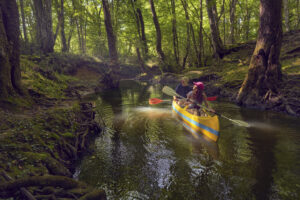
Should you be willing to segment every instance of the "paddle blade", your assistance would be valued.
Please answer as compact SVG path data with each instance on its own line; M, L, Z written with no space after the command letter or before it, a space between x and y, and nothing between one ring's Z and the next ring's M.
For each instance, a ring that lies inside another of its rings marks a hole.
M235 120L231 119L230 121L231 121L235 124L239 126L246 127L250 127L250 123L249 125L247 122L239 120Z
M162 90L162 92L170 96L181 96L177 94L176 91L171 88L167 86L164 86Z
M162 102L163 102L163 100L156 98L152 98L150 99L149 100L149 104L151 105L158 104Z
M215 101L217 98L217 96L213 96L211 97L207 97L207 101Z

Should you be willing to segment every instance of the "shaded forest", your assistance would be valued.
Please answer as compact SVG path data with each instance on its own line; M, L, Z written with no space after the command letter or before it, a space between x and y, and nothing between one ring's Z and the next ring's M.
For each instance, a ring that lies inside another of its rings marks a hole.
M216 71L213 66L223 66L222 62L226 56L238 50L249 41L258 40L251 61L249 73L244 82L235 100L239 105L254 106L271 102L271 107L279 102L273 98L279 98L281 102L287 102L282 97L280 89L282 79L281 72L280 56L282 32L298 29L300 25L299 1L280 0L275 3L269 1L205 0L177 1L173 0L161 2L152 0L147 1L135 0L122 1L118 0L101 0L46 0L40 1L20 0L15 2L2 1L2 20L4 27L3 34L7 36L7 40L2 42L4 49L12 48L13 52L8 53L4 60L9 59L11 63L11 72L9 66L2 69L1 77L1 96L6 97L11 93L27 93L21 88L19 62L19 55L49 55L55 53L80 55L95 58L99 61L107 64L109 68L102 82L110 88L118 88L120 77L120 65L125 64L138 66L142 72L149 73L152 66L158 66L161 72L181 73L185 71L198 70L211 66L210 72ZM11 81L7 80L8 76L12 76ZM258 65L263 66L260 70ZM298 51L296 46L294 51Z
M191 81L204 81L207 96L217 96L220 100L230 101L242 106L259 109L277 111L291 115L300 116L300 0L163 0L0 0L0 167L0 198L55 199L106 199L106 194L104 190L91 187L82 182L73 179L76 163L89 149L94 138L101 133L105 126L96 120L95 115L100 115L93 103L84 101L86 96L105 91L116 92L116 100L121 101L122 97L119 88L121 79L133 80L147 85L139 95L133 97L145 102L149 99L148 86L152 85L161 86L175 84L185 75ZM110 102L114 113L121 102ZM283 189L280 195L290 197ZM119 140L120 135L116 134L115 140Z

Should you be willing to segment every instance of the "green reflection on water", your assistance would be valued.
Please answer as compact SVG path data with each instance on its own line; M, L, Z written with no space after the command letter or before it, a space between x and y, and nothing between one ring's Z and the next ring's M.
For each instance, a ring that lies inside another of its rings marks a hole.
M106 92L93 97L97 105L98 117L103 117L106 128L102 136L96 139L95 152L91 155L84 158L78 169L79 174L78 178L92 185L105 189L110 199L299 199L300 195L299 155L300 151L299 119L270 112L261 112L256 110L242 109L234 105L223 102L213 102L212 106L218 111L227 116L249 122L253 127L247 128L235 126L225 119L221 119L221 136L218 143L208 141L200 135L196 136L188 132L178 120L173 117L170 104L165 103L150 107L147 100L154 97L162 99L168 99L161 92L161 86L141 85L135 82L128 82L121 83L121 90Z

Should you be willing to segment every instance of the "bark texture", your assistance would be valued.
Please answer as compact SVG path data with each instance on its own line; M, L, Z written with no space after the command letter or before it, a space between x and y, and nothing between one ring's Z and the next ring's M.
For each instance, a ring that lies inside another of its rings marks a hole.
M65 18L64 17L64 0L61 0L60 5L60 16L61 20L60 27L60 32L62 47L62 52L67 52L68 50L66 40L64 25Z
M116 38L114 33L112 24L110 11L108 1L106 0L102 0L102 2L104 13L105 24L108 42L109 53L110 59L110 70L105 76L102 82L103 82L106 88L107 89L114 88L118 88L119 86L120 77L119 73L120 67L118 61L118 55L116 45Z
M115 35L113 31L113 27L112 24L110 11L108 2L106 1L108 0L102 0L102 3L104 12L105 24L107 36L108 42L109 54L111 62L116 63L118 62L118 55L116 47L116 39Z
M24 4L23 0L20 0L20 8L21 12L22 24L24 39L25 45L25 49L28 45L28 39L26 25L24 10Z
M54 50L53 51L54 43L54 38L52 30L52 1L50 0L34 0L34 12L36 20L36 40L39 50L44 54L52 53Z
M279 103L280 100L279 95L279 84L281 80L281 66L279 60L282 37L282 14L281 10L282 0L260 0L260 26L256 46L250 64L248 74L245 79L239 92L237 98L238 103L247 106L255 106L261 104L265 107L272 106Z
M286 31L289 31L290 30L289 17L289 9L288 4L289 6L289 1L287 0L283 0L284 8L284 13L285 27Z
M221 39L220 36L218 25L217 12L216 5L216 1L214 0L206 0L207 11L210 25L212 42L214 50L214 54L218 56L219 58L223 58L223 57L226 52Z
M198 60L200 60L200 67L203 67L204 66L203 59L204 53L204 49L203 32L203 0L199 0L200 17L200 23L199 27L200 25L199 36L199 49Z
M162 38L160 26L155 9L155 6L153 0L149 0L151 8L153 20L155 26L156 32L156 49L159 57L162 62L164 62L165 58L165 55L162 49L162 45L161 44Z
M141 9L139 7L136 9L140 23L141 31L141 37L143 45L143 51L144 57L147 57L148 51L147 41L145 31L145 27L142 13Z
M235 28L235 13L237 0L231 0L230 5L230 40L233 45L235 42L235 32L234 34Z
M130 2L133 9L133 12L135 17L137 32L139 40L137 45L136 47L136 51L138 59L138 61L140 64L142 69L144 70L144 59L142 59L147 57L146 56L147 44L146 47L142 36L143 35L145 34L140 32L142 32L142 28L144 33L144 23L142 18L141 18L142 20L140 20L140 16L142 17L140 9L138 8L136 8L136 0L131 0ZM141 56L140 49L142 49L143 57Z
M177 33L176 20L176 16L175 5L175 1L173 0L171 0L172 14L172 25L173 41L173 48L175 60L177 65L179 64L179 56L178 39Z
M1 0L0 3L0 98L6 98L10 95L17 93L22 94L21 83L20 60L20 48L19 39L20 35L19 24L19 17L17 5L15 0Z

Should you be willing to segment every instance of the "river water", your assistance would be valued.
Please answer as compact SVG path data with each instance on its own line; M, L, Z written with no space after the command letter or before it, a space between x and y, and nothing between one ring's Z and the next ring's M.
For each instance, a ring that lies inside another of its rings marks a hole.
M172 99L161 92L161 86L154 86L128 81L122 81L120 89L91 96L89 100L95 101L98 121L106 126L102 135L95 140L93 153L84 157L77 169L76 178L86 182L90 185L105 189L108 199L241 199L300 199L300 122L298 118L272 112L261 111L241 108L233 104L219 101L209 103L217 111L233 119L243 120L251 124L249 128L236 126L226 119L220 118L220 137L217 143L210 141L201 135L192 134L186 130L181 122L171 112L171 101L152 106L148 104L149 98Z

